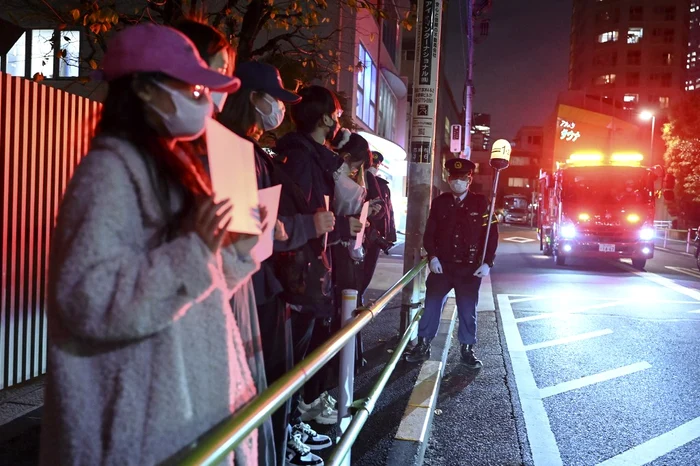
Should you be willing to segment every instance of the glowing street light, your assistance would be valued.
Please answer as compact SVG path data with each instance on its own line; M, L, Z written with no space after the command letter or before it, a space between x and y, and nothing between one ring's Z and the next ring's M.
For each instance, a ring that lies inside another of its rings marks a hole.
M653 165L653 154L654 140L655 118L655 114L648 110L644 110L639 114L639 118L644 121L648 121L651 120L651 127L650 148L650 152L649 157L650 161Z

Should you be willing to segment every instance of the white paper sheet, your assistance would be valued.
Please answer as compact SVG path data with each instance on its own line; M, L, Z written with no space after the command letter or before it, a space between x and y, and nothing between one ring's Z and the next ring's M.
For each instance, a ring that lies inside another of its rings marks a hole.
M326 210L327 212L330 208L330 197L326 195L324 195ZM328 233L326 233L324 237L323 244L323 250L325 253L327 245L328 241Z
M369 202L365 202L363 205L360 217L360 221L362 225L361 231L357 234L354 248L355 250L359 249L362 245L368 215L369 207Z
M260 204L266 208L267 212L267 216L265 220L264 230L260 236L258 242L251 251L251 256L259 263L265 260L271 256L273 252L274 231L278 215L279 204L281 192L281 185L275 186L258 191L259 200Z
M215 120L210 118L206 125L206 134L209 166L211 179L216 202L225 199L230 199L233 205L232 218L228 230L233 232L260 235L261 229L258 208L259 203L255 163L254 147L252 143L240 137L226 128Z

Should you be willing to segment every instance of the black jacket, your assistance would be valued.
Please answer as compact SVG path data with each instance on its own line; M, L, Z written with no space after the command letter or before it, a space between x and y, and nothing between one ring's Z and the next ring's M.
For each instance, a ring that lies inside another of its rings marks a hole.
M254 141L250 140L254 144L258 189L263 189L273 186L282 185L278 218L284 225L289 238L285 242L275 241L273 247L275 252L292 250L302 246L316 237L312 213L302 208L294 209L287 208L292 198L299 197L298 188L280 169L273 161L272 156ZM268 302L283 291L282 286L275 275L272 258L268 258L261 265L260 269L252 277L257 305L262 305Z
M392 203L391 198L391 191L389 187L389 182L383 179L378 177L377 180L378 181L387 210L387 228L386 239L393 242L397 241L397 235L394 216L394 212Z
M276 144L275 151L284 158L283 169L295 182L301 189L312 211L326 208L324 196L329 196L331 206L333 202L335 182L332 176L344 161L336 153L315 141L310 136L295 132L284 135ZM336 239L347 241L351 239L349 224L349 217L342 217L336 216L335 230L329 235L329 242L333 243Z
M437 257L441 263L462 263L472 265L475 270L480 264L489 217L489 205L485 196L471 192L470 191L459 208L456 204L455 197L452 193L445 193L437 197L432 203L424 235L424 246L430 258ZM492 219L488 245L487 244L485 263L492 266L495 259L498 242L498 230L496 221Z

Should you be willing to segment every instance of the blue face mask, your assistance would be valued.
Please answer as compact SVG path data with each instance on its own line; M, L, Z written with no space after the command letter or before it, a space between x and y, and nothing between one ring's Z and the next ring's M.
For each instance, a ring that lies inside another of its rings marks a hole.
M469 184L469 180L453 180L449 182L451 190L456 194L460 195L466 192L468 188Z
M227 93L217 92L211 92L210 95L212 101L216 112L219 113L221 112L227 99L228 95Z
M271 105L271 112L267 115L255 106L256 111L261 115L263 127L265 131L270 131L279 127L283 122L285 114L285 108L283 103L266 94L263 99Z

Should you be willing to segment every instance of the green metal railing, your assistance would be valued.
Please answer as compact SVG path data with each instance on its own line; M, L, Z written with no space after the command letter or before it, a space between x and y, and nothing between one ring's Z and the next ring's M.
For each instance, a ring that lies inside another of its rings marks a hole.
M198 465L214 465L219 463L255 429L259 426L289 398L295 393L317 372L326 364L353 338L380 313L385 309L389 302L399 294L427 266L427 258L423 260L407 273L371 306L357 309L355 318L320 347L316 349L290 371L270 386L247 406L211 430L189 451L179 454L166 464ZM331 458L331 464L338 464L346 456L364 424L375 407L376 399L385 387L392 372L399 360L422 313L422 308L401 339L389 362L380 375L379 380L367 398L355 404L359 409Z

